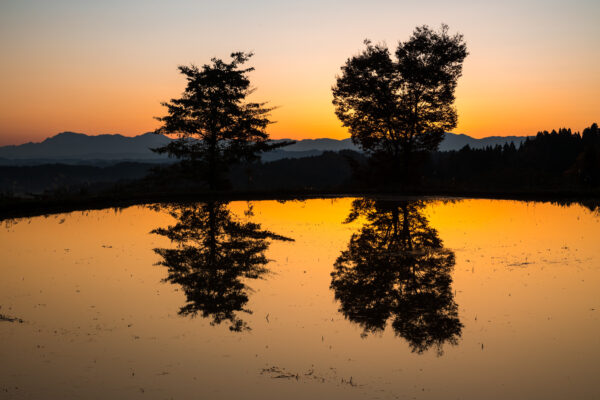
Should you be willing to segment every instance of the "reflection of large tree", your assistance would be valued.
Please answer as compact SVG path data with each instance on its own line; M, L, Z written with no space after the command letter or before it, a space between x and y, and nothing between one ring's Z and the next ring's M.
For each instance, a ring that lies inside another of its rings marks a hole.
M363 335L384 330L389 319L396 334L408 341L413 351L421 353L434 346L441 355L443 343L456 344L463 328L458 317L458 308L453 298L450 275L455 263L454 253L444 248L436 230L430 227L422 211L425 203L416 201L380 201L361 199L353 202L352 210L346 222L351 222L362 216L366 219L365 225L351 237L347 250L343 251L335 262L331 285L337 299L341 303L340 310L348 319L360 325L364 330Z
M178 221L173 225L151 231L166 237L176 244L176 248L158 248L154 251L163 258L158 264L168 267L168 276L165 281L182 286L188 302L179 311L180 315L193 316L200 314L206 318L212 318L211 324L219 324L224 321L229 321L231 330L238 331L250 329L246 323L237 316L239 312L252 313L245 306L249 299L248 293L251 289L244 283L249 279L258 279L268 271L266 265L269 261L264 254L269 245L269 240L292 240L262 229L258 224L239 220L232 215L225 202L210 202L199 204L166 206L167 211Z

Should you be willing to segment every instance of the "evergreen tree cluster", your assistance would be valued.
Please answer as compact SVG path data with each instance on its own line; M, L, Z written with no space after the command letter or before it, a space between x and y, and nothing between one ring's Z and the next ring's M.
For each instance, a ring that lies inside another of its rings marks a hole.
M535 137L529 138L518 147L513 143L480 149L474 149L467 146L458 151L433 153L424 171L424 180L430 184L460 185L466 189L535 189L539 188L550 189L554 188L567 189L594 188L600 186L600 129L595 122L580 133L564 128L558 130L539 132Z

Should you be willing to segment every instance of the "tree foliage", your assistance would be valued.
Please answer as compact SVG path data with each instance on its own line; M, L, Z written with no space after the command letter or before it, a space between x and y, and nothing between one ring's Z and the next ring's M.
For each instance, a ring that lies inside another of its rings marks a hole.
M435 31L426 26L417 27L408 41L398 43L394 61L387 46L365 41L366 49L361 53L347 60L332 89L336 115L350 132L354 143L373 155L392 160L395 167L408 166L412 153L436 150L443 137L444 133L454 128L458 122L454 104L457 81L461 75L463 62L468 53L461 34L450 36L447 25L443 25L439 31Z
M363 336L385 330L389 319L396 335L405 338L414 352L422 353L434 346L438 354L442 354L444 343L455 345L461 335L463 326L458 317L458 308L451 290L451 275L455 262L454 252L445 248L435 229L431 227L423 211L425 204L419 201L389 201L365 199L353 201L352 210L346 222L363 218L367 221L360 230L352 235L347 249L341 252L334 265L331 286L340 305L340 311L350 320L363 328Z
M164 124L154 132L161 134L176 134L178 138L166 146L156 149L157 153L165 153L181 159L187 170L192 172L194 176L209 183L211 189L217 188L220 178L230 165L242 161L250 161L256 159L258 153L287 144L283 143L275 144L270 143L266 128L270 123L269 114L272 109L261 103L248 101L247 97L253 92L248 75L254 68L242 68L253 53L236 52L231 54L232 60L228 63L216 58L211 59L211 63L201 66L179 66L179 71L187 78L187 86L181 97L162 103L167 109L167 115L156 118Z
M196 204L171 204L163 208L176 219L176 224L163 228L157 228L151 232L169 238L176 246L172 248L157 248L153 250L162 258L157 264L168 268L168 275L165 281L174 284L180 285L186 295L187 303L180 309L179 314L185 316L195 316L199 314L206 318L212 318L211 324L219 324L228 320L231 331L241 331L250 329L247 323L239 317L239 313L252 313L245 305L249 300L250 289L248 281L262 277L270 271L266 267L269 261L265 255L271 240L279 240L288 241L293 240L260 228L259 224L240 220L234 217L228 208L228 202L209 202Z

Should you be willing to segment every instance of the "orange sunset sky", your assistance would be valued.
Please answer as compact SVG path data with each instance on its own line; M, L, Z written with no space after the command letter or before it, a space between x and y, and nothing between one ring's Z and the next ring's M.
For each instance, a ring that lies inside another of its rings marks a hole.
M159 123L152 118L165 113L159 102L179 96L186 84L175 68L180 64L204 64L213 56L226 57L235 50L256 52L250 63L257 69L250 76L257 90L252 98L278 107L271 116L277 122L268 129L273 138L345 138L350 136L333 114L331 87L344 60L362 50L365 37L394 47L399 40L406 40L416 25L427 24L437 28L442 22L449 25L451 32L463 32L469 52L456 94L459 122L455 132L480 137L495 135L532 135L539 130L568 127L578 130L600 120L600 4L599 0L552 1L429 1L411 2L378 0L368 1L198 1L184 0L164 1L0 0L0 145L38 141L66 130L91 134L116 133L133 136L155 129Z

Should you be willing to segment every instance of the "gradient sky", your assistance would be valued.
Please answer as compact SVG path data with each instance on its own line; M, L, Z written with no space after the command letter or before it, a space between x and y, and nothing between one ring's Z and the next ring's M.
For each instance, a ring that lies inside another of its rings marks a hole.
M250 77L257 89L252 100L267 101L279 108L273 112L270 133L273 138L345 138L350 136L333 114L331 87L345 59L361 51L364 38L386 43L393 49L399 40L406 40L417 25L427 24L436 28L444 21L453 32L463 32L469 51L457 91L459 122L455 131L475 137L534 134L539 130L567 127L579 130L600 119L600 0L478 2L474 1L347 1L309 0L290 2L266 0L246 1L204 1L176 0L166 1L0 0L0 145L38 141L65 130L91 134L118 133L131 136L153 130L159 124L151 117L165 114L160 102L180 95L186 84L176 65L208 62L212 56L225 57L237 50L256 52L250 63L257 69Z

